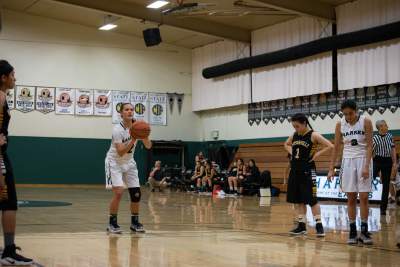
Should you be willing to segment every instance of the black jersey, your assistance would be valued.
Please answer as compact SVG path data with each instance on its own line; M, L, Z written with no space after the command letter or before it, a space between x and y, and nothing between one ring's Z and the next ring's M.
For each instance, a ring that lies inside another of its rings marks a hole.
M2 112L0 112L0 133L3 134L8 140L8 129L11 116L10 115L10 111L6 100L4 103ZM1 151L4 152L7 150L7 144L6 144L1 147Z
M211 167L210 169L206 168L205 169L204 176L212 177L211 176Z
M316 144L313 143L311 138L313 131L312 129L302 136L296 133L293 135L292 144L291 167L298 170L311 169L309 168L315 169L315 162L311 161L314 154L316 150Z
M200 175L201 173L201 166L196 166L195 169L195 173L196 175Z

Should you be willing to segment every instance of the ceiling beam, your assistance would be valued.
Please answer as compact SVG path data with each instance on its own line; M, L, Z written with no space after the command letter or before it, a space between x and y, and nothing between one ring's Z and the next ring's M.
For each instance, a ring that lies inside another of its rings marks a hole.
M149 9L141 5L134 3L129 3L113 0L114 1L104 0L51 0L53 1L103 12L119 16L130 18L140 19L157 23L171 26L192 31L205 34L232 40L240 41L249 43L251 40L251 35L250 31L215 22L192 18L182 18L180 19L172 16L164 15L157 11Z
M304 16L309 16L334 22L336 19L334 6L326 3L314 0L255 0L268 6L280 10Z

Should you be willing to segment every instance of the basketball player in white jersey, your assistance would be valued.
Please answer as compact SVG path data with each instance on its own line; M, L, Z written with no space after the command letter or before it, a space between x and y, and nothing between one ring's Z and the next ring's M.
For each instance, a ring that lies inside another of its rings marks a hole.
M112 142L105 161L106 177L106 187L112 189L113 195L109 208L109 225L106 230L111 233L121 233L122 231L117 221L117 216L120 202L125 186L127 187L130 195L131 202L130 206L131 214L131 224L130 229L135 232L145 232L143 225L139 221L139 204L141 196L140 186L137 167L133 157L137 140L133 139L130 134L130 129L134 121L133 118L134 111L133 106L129 103L123 103L120 110L122 120L120 123L114 126L112 134ZM150 149L152 144L148 137L142 141L146 149Z
M365 244L372 244L372 239L368 229L368 197L371 190L372 172L372 140L373 128L371 120L362 115L358 115L356 103L351 100L347 100L342 103L341 107L344 117L336 124L335 135L335 144L329 171L328 178L331 181L334 176L334 167L336 159L342 144L343 144L343 153L340 174L341 188L347 195L348 214L350 226L350 230L348 244L355 244L359 241ZM361 233L357 238L356 217L357 194L360 200L361 228Z

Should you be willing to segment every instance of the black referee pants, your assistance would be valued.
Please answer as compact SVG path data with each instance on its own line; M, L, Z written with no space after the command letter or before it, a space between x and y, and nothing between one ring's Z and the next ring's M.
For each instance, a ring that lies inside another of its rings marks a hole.
M378 176L380 171L380 176L382 184L382 193L380 205L381 211L386 211L388 203L389 188L390 182L390 178L392 169L392 165L393 163L391 158L389 157L380 157L376 156L378 157L374 157L373 165L374 169L374 177Z

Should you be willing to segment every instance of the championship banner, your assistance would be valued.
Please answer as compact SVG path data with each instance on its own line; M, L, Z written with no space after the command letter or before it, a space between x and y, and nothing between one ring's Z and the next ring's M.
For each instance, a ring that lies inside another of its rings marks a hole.
M356 101L356 93L355 89L349 89L351 90L347 90L346 93L346 98L347 100L351 100Z
M376 90L376 107L379 113L382 114L385 112L388 106L388 87L385 85L381 85L383 86L378 86Z
M88 116L93 115L93 90L76 89L76 103L75 114L79 116Z
M302 111L302 102L301 97L295 97L294 99L293 114L301 113Z
M271 122L275 124L278 119L277 114L278 108L278 104L276 100L272 101L271 102Z
M290 98L286 100L286 106L285 115L288 121L290 122L292 117L295 113L294 112L294 101L293 103L294 99L292 98Z
M55 109L55 88L45 87L37 87L36 90L36 98L35 109L40 112L46 114L54 111Z
M320 118L324 120L327 115L328 110L327 109L327 100L326 95L325 93L321 93L319 96L318 110Z
M97 116L111 116L112 112L112 91L108 90L94 90L94 115Z
M337 110L337 99L336 95L332 93L328 93L327 96L327 109L329 117L332 119L335 117Z
M136 92L131 92L131 103L133 104L134 108L134 118L137 120L143 120L147 122L149 121L148 102L148 93ZM172 111L172 109L170 106L170 110ZM168 97L171 98L171 96Z
M368 87L366 93L366 98L365 103L366 101L367 112L371 115L373 114L376 108L376 88L372 86L370 87Z
M400 105L400 85L399 83L397 84L390 84L388 88L388 105L391 112L394 113Z
M264 102L262 102L262 119L266 125L267 123L268 125L269 120L270 122L271 116L271 109L270 102L266 101Z
M286 117L285 114L286 116L286 110L285 112L286 107L286 103L285 99L280 99L282 100L279 100L278 104L278 108L277 115L280 122L283 123L285 121Z
M343 116L343 112L341 111L341 107L342 103L346 100L346 91L340 91L338 92L337 101L337 113L341 119Z
M262 108L261 103L256 103L255 105L254 118L257 125L259 125L261 123L262 117Z
M306 116L310 114L310 96L303 96L302 99L301 109L301 113L305 114Z
M56 88L56 106L55 113L58 114L68 115L72 115L74 114L75 106L75 91L74 89Z
M7 102L9 109L14 109L15 107L15 88L13 88L8 90L7 89L7 94L6 96Z
M16 91L16 109L20 111L25 113L30 112L34 110L34 103L35 87L29 86L17 86Z
M248 122L251 127L253 125L255 121L254 116L254 110L255 108L253 103L249 103L251 104L248 104Z
M365 88L357 88L356 91L356 103L358 108L358 112L360 115L363 114L366 108L365 97L366 99L365 92Z
M122 104L125 103L130 103L130 92L126 91L113 91L112 94L112 123L115 124L119 123L121 122L121 118L120 113Z
M251 127L253 125L255 120L254 119L254 105L255 104L252 103L248 104L248 122Z
M149 121L151 125L167 125L167 94L163 93L149 93L150 114Z
M317 120L316 119L318 116L318 95L311 95L310 100L310 115L313 120Z

